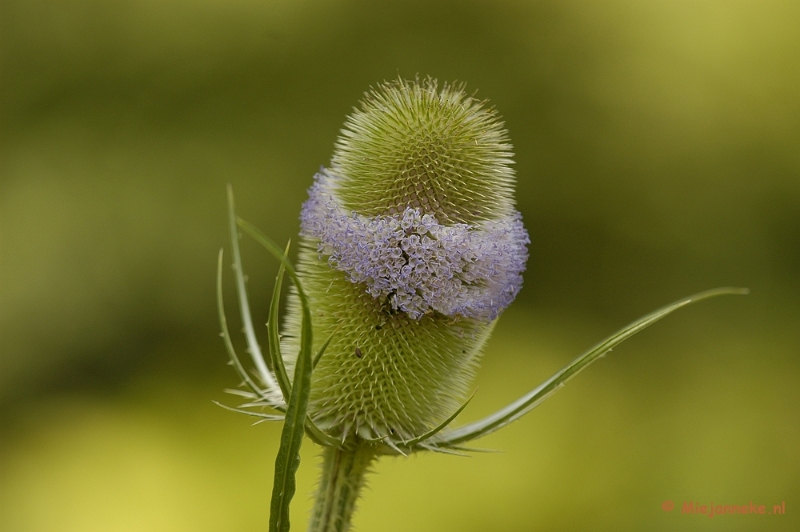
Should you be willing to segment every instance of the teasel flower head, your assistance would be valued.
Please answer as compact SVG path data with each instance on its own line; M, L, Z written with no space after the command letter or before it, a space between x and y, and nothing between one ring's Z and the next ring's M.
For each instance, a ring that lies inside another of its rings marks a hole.
M339 136L330 166L318 171L301 214L301 242L296 268L312 312L315 349L330 337L330 343L313 373L308 413L318 427L344 442L357 438L400 445L430 430L462 403L484 345L499 314L514 300L522 285L529 238L515 207L512 149L503 125L494 109L466 94L462 85L438 85L434 79L387 82L368 92L358 108L349 116ZM292 373L292 354L298 352L302 315L296 291L290 297L281 350Z

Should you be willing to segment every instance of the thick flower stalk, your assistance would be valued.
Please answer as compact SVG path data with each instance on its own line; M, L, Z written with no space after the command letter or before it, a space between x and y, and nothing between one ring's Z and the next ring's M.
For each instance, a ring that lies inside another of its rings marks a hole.
M313 373L309 414L318 426L344 443L373 439L398 448L436 426L463 402L483 346L498 315L511 303L521 288L529 240L513 201L514 175L506 132L496 113L455 86L438 87L434 80L419 82L394 81L372 90L345 123L329 168L319 171L301 213L301 240L297 269L313 310L315 349L333 334L332 342ZM284 329L284 354L297 353L301 317L299 301L293 296Z

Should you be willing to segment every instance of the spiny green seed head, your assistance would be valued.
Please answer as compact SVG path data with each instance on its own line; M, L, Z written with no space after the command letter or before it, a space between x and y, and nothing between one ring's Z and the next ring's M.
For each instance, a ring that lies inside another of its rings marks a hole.
M463 86L438 85L430 80L386 83L368 93L358 109L348 118L337 142L330 169L318 174L302 213L303 224L297 268L312 311L315 351L338 329L313 375L309 413L319 426L341 439L386 437L395 442L411 439L438 424L458 407L473 377L482 348L491 331L496 316L512 301L520 287L528 240L519 215L514 211L510 144L497 114L463 92ZM298 349L301 314L297 295L291 294L282 347L290 372Z

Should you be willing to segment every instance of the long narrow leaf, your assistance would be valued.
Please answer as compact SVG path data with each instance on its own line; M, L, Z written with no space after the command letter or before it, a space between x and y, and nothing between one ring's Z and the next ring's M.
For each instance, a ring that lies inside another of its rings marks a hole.
M271 301L268 322L268 338L270 358L279 385L283 393L284 397L289 397L291 392L291 386L281 352L278 326L279 318L279 308L281 288L286 266L281 261L275 283ZM288 243L284 255L285 257L288 253Z
M287 258L269 240L267 248L281 261L282 267L289 269L300 296L303 313L303 320L301 326L301 348L297 358L291 395L287 397L286 410L279 448L275 464L275 471L270 514L270 532L288 532L290 527L289 512L290 504L296 490L296 474L300 461L300 450L305 432L305 422L310 391L312 333L310 312L307 301L299 281ZM252 356L264 380L277 389L277 384L269 371L258 346L250 317L238 244L238 235L232 188L228 185L229 212L234 253L234 264L241 311Z
M497 412L481 420L461 427L431 440L437 446L456 445L482 437L495 431L518 419L540 404L561 387L571 378L625 340L652 324L678 309L693 303L709 298L722 295L748 293L747 289L735 288L719 288L696 294L670 304L630 324L581 355L538 387Z
M291 393L289 398L277 457L275 465L275 475L271 502L270 523L270 532L288 532L290 528L290 517L289 512L290 504L296 490L296 480L295 475L300 463L300 450L305 432L305 421L311 386L311 348L302 347L297 359Z
M228 202L229 227L234 263L234 268L239 305L249 352L258 372L271 394L277 395L279 388L264 359L257 341L251 317L238 241L239 241L238 231L236 225L236 217L233 193L230 183L227 188Z

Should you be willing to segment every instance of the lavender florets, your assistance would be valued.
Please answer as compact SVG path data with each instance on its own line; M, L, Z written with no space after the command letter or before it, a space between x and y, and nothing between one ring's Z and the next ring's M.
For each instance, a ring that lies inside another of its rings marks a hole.
M415 320L434 310L444 315L492 320L514 300L522 285L522 275L528 255L527 246L530 242L519 213L497 220L485 221L475 225L457 224L447 226L439 224L434 216L409 207L397 215L368 217L345 212L324 184L329 177L324 169L315 179L301 213L301 227L302 235L319 239L318 249L332 267L346 273L353 283L363 283L368 293L376 298L386 298L393 309L405 312Z

